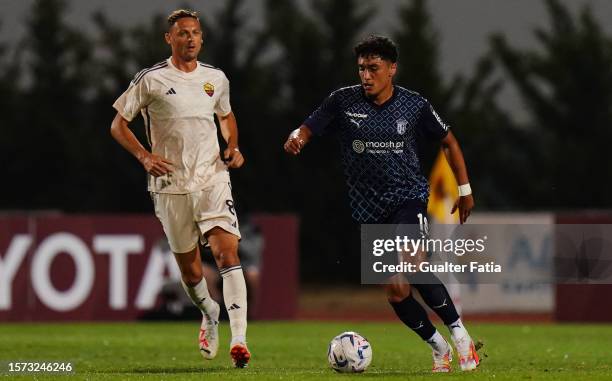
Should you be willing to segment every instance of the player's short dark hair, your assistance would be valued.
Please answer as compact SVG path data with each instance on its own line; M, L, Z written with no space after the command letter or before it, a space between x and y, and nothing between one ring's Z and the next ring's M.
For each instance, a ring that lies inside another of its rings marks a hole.
M358 43L354 48L354 52L357 58L361 57L378 56L382 59L395 63L397 62L399 54L396 44L388 37L377 35L371 35Z
M193 18L199 21L199 18L197 12L191 10L185 9L177 9L170 14L167 19L168 24L168 28L171 28L177 20L188 17Z

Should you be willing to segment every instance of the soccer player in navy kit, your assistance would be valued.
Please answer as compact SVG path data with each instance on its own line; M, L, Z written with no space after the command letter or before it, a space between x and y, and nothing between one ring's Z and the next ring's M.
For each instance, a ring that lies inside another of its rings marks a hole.
M450 213L458 209L461 223L465 222L474 206L465 163L457 140L426 99L417 93L392 84L397 68L398 49L390 39L380 36L370 36L354 47L361 84L337 89L307 118L301 126L290 134L284 146L286 152L297 156L313 136L333 132L339 136L353 219L362 224L419 224L426 215L429 187L420 167L418 140L424 138L440 141L447 159L459 184L459 197ZM405 278L397 276L385 285L387 297L398 318L433 348L433 372L447 372L451 370L452 348L430 321L425 310L411 293L411 288L416 288L427 305L432 308L447 326L458 353L461 370L473 370L478 366L479 360L474 344L462 322L446 288L433 273L419 273L419 283L407 283Z

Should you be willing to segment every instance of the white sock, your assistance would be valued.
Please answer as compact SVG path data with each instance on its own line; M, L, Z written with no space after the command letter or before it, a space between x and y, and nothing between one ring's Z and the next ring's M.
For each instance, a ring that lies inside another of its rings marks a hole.
M436 330L434 334L430 339L426 340L426 342L430 345L432 349L438 353L442 354L447 352L449 349L449 345L448 343L440 333Z
M225 304L228 313L232 335L232 344L246 341L247 317L247 294L246 285L241 265L238 265L219 270L223 280L223 292Z
M460 318L458 320L447 326L450 332L453 339L454 341L459 340L469 336L469 335Z
M194 304L201 310L203 314L214 315L217 313L218 305L210 296L204 276L199 283L192 287L188 286L182 279L181 281L182 285L185 291Z

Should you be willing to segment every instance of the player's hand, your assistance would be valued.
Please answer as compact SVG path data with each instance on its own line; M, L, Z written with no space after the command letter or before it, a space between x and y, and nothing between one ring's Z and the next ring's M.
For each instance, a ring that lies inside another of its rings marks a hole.
M298 128L291 133L288 138L284 145L284 150L288 153L294 155L298 155L301 151L305 145L307 141L300 135L300 129Z
M229 168L240 168L244 164L245 160L242 154L237 147L229 147L224 150L223 156L223 160Z
M451 211L451 215L457 210L459 210L460 225L466 222L474 206L474 199L472 194L465 196L460 196L455 203Z
M157 177L171 173L172 173L173 169L173 163L162 157L148 152L146 152L140 161L147 172L148 173L155 177Z

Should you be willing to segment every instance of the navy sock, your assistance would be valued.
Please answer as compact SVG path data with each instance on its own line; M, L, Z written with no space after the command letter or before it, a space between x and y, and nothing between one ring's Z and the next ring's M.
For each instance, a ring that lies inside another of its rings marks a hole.
M399 319L407 326L411 329L424 340L426 341L432 337L436 331L436 329L430 321L424 308L420 305L418 301L413 298L412 294L411 294L400 302L389 302Z
M438 277L429 272L425 272L414 274L408 278L412 287L416 288L424 301L443 321L445 325L450 325L459 319L459 315L447 290Z

